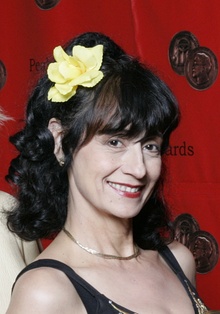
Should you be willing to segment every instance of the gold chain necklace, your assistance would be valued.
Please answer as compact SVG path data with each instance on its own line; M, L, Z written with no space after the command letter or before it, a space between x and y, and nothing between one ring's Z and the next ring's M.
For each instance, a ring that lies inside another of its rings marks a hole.
M90 254L106 259L110 259L125 260L130 260L134 258L135 258L140 255L140 251L139 247L135 244L134 248L134 252L132 255L125 257L114 255L106 254L98 252L95 250L84 246L75 239L69 231L64 228L63 229L63 230L68 237L76 244L82 249L89 253Z

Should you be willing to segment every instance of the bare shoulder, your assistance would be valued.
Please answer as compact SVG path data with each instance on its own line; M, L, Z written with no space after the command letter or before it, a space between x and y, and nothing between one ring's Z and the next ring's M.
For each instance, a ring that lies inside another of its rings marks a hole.
M18 280L15 285L10 305L6 314L33 314L37 313L48 314L52 313L55 314L61 313L65 314L72 313L84 313L82 303L75 289L65 274L58 270L46 267L36 268L23 274Z
M195 285L195 280L196 270L195 261L193 255L189 249L185 246L182 244L176 241L173 241L172 243L168 245L170 249L176 258L186 276L190 280L193 285Z

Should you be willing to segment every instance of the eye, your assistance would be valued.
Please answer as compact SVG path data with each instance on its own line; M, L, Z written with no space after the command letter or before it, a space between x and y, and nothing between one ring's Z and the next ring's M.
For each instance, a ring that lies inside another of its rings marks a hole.
M150 152L150 153L159 155L161 151L161 149L160 145L152 143L149 143L147 144L143 147L146 152Z
M113 139L109 140L108 144L113 147L122 147L123 145L121 141L117 139Z

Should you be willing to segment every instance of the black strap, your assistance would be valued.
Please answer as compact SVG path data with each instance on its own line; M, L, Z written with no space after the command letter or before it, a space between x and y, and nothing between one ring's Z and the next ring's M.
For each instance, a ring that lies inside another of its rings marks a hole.
M41 267L50 267L61 271L66 274L66 275L74 286L82 301L88 313L90 312L91 314L91 308L93 309L93 313L98 313L99 305L98 298L96 298L100 293L87 282L76 273L75 272L72 268L65 264L57 260L49 259L41 259L34 262L33 262L24 268L18 275L12 289L13 290L15 284L19 277L21 276L26 272L33 269Z
M83 303L88 313L99 314L103 313L108 314L118 313L119 308L127 313L134 313L129 310L124 308L123 307L112 302L113 306L112 306L107 297L106 297L98 291L82 278L69 266L57 260L49 259L40 259L30 264L23 269L19 274L16 279L15 284L18 279L21 276L26 272L33 269L41 267L51 267L61 271L67 276L75 288ZM118 306L118 310L115 309L114 306Z
M190 298L192 302L195 313L198 313L198 309L193 298L189 290L189 287L194 294L195 296L195 298L199 298L198 294L195 288L190 281L186 276L184 273L177 260L171 251L167 246L164 246L163 248L159 250L159 253L164 259L173 271L177 276L181 282Z

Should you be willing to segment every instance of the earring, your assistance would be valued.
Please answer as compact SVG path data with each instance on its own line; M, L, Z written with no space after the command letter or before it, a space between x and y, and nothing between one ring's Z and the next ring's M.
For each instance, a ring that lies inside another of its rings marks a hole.
M60 159L58 159L59 164L62 168L63 167L65 162L61 157Z

